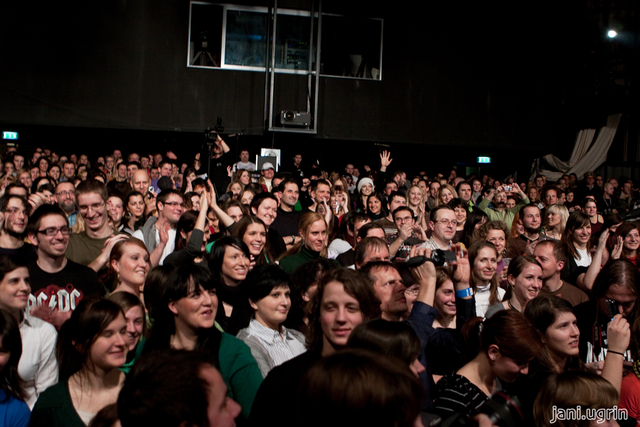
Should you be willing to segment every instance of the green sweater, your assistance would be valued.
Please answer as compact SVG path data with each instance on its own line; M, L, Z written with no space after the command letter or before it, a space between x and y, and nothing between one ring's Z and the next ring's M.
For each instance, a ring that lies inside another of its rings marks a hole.
M40 395L32 411L29 427L36 427L87 427L80 418L73 405L70 394L68 384L68 380L65 379L52 386L47 389Z
M526 197L519 201L516 206L510 209L500 212L494 209L488 207L490 203L489 199L484 199L479 203L478 207L487 214L490 221L497 220L502 221L506 224L508 229L510 230L515 216L520 210L523 207L530 203L529 199L530 198Z
M222 333L222 339L220 344L219 357L220 368L223 379L229 390L229 396L241 405L242 409L241 416L247 419L250 413L254 398L262 382L262 374L258 367L257 363L253 357L249 348L245 343L230 334Z
M320 257L320 254L321 253L309 250L306 246L302 246L301 250L298 253L284 257L279 262L280 267L288 274L291 275L296 269L302 265L315 259Z

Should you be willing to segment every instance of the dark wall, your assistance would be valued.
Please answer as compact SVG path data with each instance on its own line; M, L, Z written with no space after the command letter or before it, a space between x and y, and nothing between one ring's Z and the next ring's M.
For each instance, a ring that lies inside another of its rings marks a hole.
M428 2L418 8L412 4L372 6L367 2L324 2L325 11L384 18L383 81L370 81L329 78L321 79L318 139L344 140L468 147L472 151L484 148L521 150L526 156L543 153L568 154L579 123L565 98L576 64L572 32L575 26L569 6L555 6L553 11L538 3L517 5L510 9L495 5L435 4ZM4 2L0 7L0 124L21 124L197 132L215 123L216 116L223 117L225 131L263 135L264 74L187 68L188 22L188 0L153 0L78 2ZM304 100L304 88L299 81L281 85L278 99ZM310 138L275 135L270 141L297 144Z

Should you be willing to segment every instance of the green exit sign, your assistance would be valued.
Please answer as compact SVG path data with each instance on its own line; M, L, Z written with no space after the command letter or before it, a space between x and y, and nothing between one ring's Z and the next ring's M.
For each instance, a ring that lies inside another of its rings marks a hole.
M491 157L481 156L479 157L477 157L477 163L491 163Z
M3 131L3 139L6 140L17 140L18 138L18 134L17 132Z

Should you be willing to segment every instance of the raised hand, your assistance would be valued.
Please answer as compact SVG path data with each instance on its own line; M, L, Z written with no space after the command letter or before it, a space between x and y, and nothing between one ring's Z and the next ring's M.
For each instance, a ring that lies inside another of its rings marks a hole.
M391 153L385 150L380 154L381 163L381 167L380 170L384 172L389 165L390 165L393 160L394 159L390 159Z

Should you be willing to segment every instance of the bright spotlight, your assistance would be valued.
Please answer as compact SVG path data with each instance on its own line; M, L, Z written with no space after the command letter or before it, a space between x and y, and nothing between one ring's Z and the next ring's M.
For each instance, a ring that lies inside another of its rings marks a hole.
M609 30L607 34L609 38L614 38L619 34L614 30Z

